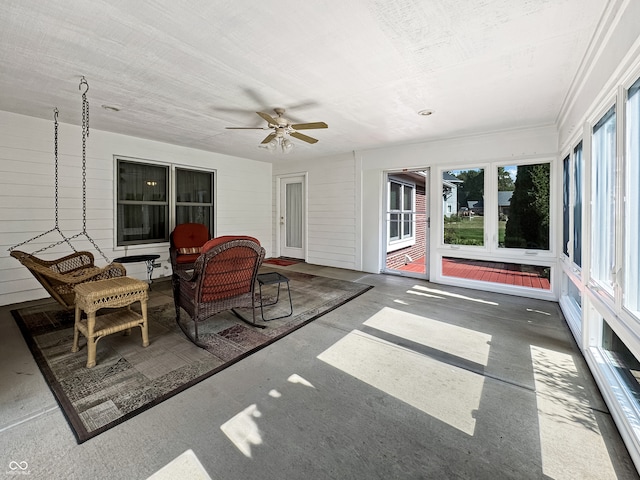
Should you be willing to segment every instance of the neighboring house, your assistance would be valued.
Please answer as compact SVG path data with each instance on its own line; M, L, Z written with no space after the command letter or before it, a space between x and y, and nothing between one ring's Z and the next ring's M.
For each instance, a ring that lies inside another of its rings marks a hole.
M472 214L479 215L484 215L484 201L482 200L470 200L468 201L467 202L467 206L469 210Z
M511 198L513 194L513 191L498 191L498 212L500 220L507 220L510 212Z
M448 172L443 172L443 215L446 217L457 214L458 210L458 194L457 196L458 185L463 181Z

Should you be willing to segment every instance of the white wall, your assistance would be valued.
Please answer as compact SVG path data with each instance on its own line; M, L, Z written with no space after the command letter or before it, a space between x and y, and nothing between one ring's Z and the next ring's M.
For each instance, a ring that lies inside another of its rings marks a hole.
M277 192L277 183L280 176L298 174L307 176L308 217L307 222L307 248L306 261L313 264L357 270L361 268L360 238L361 222L359 211L360 175L358 159L351 153L306 161L293 161L289 158L275 163L273 168L274 180L273 192ZM278 241L276 229L278 228L276 207L277 201L274 195L274 242Z
M617 0L610 3L611 14L605 19L592 43L560 114L558 125L560 145L563 150L570 147L575 137L582 134L583 125L613 97L617 84L632 81L634 68L637 68L640 54L640 3L636 0Z
M124 247L114 248L114 155L216 170L216 235L245 234L259 238L270 257L272 244L271 201L271 164L197 150L91 129L87 144L87 232L109 259L125 255ZM54 227L54 135L53 118L49 121L0 111L0 281L0 305L47 297L46 292L20 263L9 256L8 248ZM82 156L81 129L75 126L59 123L59 226L64 234L70 236L82 231ZM161 268L155 268L154 277L171 274L168 262L168 243L128 248L127 254L160 253ZM31 252L62 239L60 235L54 232L18 249ZM146 276L145 264L126 264L128 274L141 279ZM62 245L42 253L43 258L54 258L71 252L68 246ZM80 239L74 243L74 248L93 250L88 241ZM100 255L95 252L97 265L106 264ZM64 120L64 112L60 112L59 122Z
M309 251L307 262L316 264L361 270L373 273L381 272L384 246L382 216L384 197L384 172L390 170L431 168L431 205L432 227L441 221L441 182L437 175L438 169L505 161L524 161L537 158L554 161L557 157L557 133L554 125L538 128L497 133L356 152L352 155L344 155L304 162L285 161L274 164L274 176L307 172L309 181ZM431 245L439 246L438 228L432 228ZM544 292L545 298L554 296L548 292ZM495 287L504 290L504 285ZM431 251L437 253L437 248Z

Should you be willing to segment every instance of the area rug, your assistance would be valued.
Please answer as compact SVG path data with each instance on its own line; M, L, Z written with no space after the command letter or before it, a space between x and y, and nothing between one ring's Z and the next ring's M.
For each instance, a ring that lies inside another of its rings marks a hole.
M290 266L304 261L297 259L286 258L284 257L280 257L278 258L270 258L263 261L263 264L269 264L281 266Z
M81 349L76 353L70 353L73 337L73 315L53 303L11 311L41 371L80 444L150 408L241 360L351 300L373 287L357 283L287 271L294 309L291 316L263 323L257 308L258 323L266 328L258 328L245 324L230 312L221 313L200 324L199 335L206 348L197 347L187 339L176 323L174 307L169 282L165 282L166 295L156 292L153 306L148 309L150 346L142 348L140 329L133 329L131 335L114 334L101 339L97 346L97 366L86 369L87 354L86 343L81 335ZM268 319L289 312L289 300L283 283L278 303L264 310ZM270 284L271 290L263 290L265 304L275 301L278 286ZM245 318L251 318L251 309L238 309ZM193 324L184 310L181 316L186 325Z

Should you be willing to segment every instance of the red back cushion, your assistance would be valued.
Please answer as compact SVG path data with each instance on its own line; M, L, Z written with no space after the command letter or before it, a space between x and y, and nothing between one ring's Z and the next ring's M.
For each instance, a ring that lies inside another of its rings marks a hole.
M253 273L259 256L256 251L248 247L234 247L218 254L207 263L203 288L201 293L202 301L208 302L230 298L251 292L253 287ZM204 253L225 242L233 240L250 240L260 245L258 240L252 236L232 235L216 237L208 241L200 250Z
M177 225L173 231L171 236L174 247L178 249L183 248L200 247L206 243L209 239L209 233L207 228L205 225L197 223L187 223L183 224Z
M203 245L201 249L201 253L204 253L210 250L216 246L221 244L227 241L234 240L249 240L254 242L260 245L260 242L255 238L250 236L236 235L229 235L225 236L222 236L214 238L208 241Z

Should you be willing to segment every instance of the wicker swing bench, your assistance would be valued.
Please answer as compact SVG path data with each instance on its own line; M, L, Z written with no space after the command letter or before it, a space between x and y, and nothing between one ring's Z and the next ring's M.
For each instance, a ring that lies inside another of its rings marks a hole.
M86 251L81 251L53 260L44 260L22 251L14 250L9 254L20 261L58 303L67 309L74 309L75 301L74 287L82 283L126 276L126 268L118 263L112 263L104 267L95 266L93 253Z
M103 257L105 261L110 262L86 231L86 139L89 132L88 103L86 96L89 86L83 75L79 88L86 87L82 95L83 102L82 111L82 143L83 147L82 156L82 187L83 197L82 210L83 230L72 237L65 236L59 228L58 215L58 108L54 109L55 182L55 224L53 228L30 239L9 248L10 255L20 261L58 303L67 309L72 309L75 305L75 286L83 283L126 276L126 268L119 263L113 262L104 267L97 267L94 263L94 255L87 251L77 251L70 241L83 235ZM16 248L42 238L52 232L58 232L63 239L32 253L26 253ZM65 243L75 252L61 258L50 260L46 260L36 257L35 254Z

